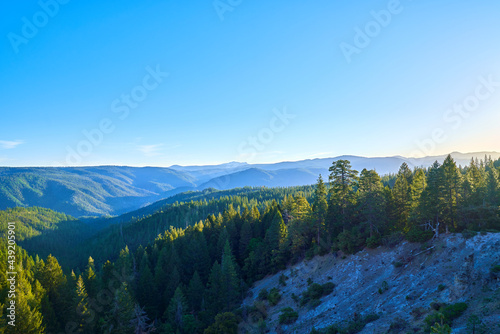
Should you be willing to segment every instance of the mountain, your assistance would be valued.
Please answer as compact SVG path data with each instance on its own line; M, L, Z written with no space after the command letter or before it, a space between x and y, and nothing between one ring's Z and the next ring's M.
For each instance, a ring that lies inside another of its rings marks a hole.
M252 164L233 162L217 165L195 166L184 166L174 165L168 168L156 167L103 166L87 167L0 167L0 208L39 206L48 208L77 217L118 215L141 208L162 199L190 190L202 190L210 187L221 190L248 186L280 187L313 184L321 173L326 179L333 161L342 159L351 161L352 167L360 172L363 168L374 169L381 175L397 172L402 163L406 162L410 167L428 167L436 160L443 162L445 155L420 158L390 157L375 157L371 158L345 155L337 157L284 162L269 164ZM500 159L500 152L480 152L463 154L455 152L451 154L459 165L467 165L472 158L483 158L490 155L492 159Z

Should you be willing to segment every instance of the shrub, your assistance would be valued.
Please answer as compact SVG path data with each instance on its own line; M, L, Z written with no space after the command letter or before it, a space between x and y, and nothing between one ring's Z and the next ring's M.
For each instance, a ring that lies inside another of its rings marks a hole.
M283 286L286 286L286 281L288 278L286 275L282 274L281 274L279 278L279 284Z
M450 322L457 318L461 316L466 309L468 308L467 304L462 302L463 303L458 303L447 306L444 307L441 311L445 319L445 321Z
M326 332L328 334L353 334L358 333L369 323L379 319L379 316L376 314L367 314L365 317L355 314L353 318L347 322L344 326L343 323L337 323L327 327Z
M279 323L282 324L290 324L295 322L298 318L298 313L291 308L292 307L288 307L283 309L282 308L279 318Z
M306 251L305 256L306 260L310 260L314 258L315 254L314 248L311 248Z
M387 282L385 281L383 281L381 286L378 290L379 294L382 294L389 289L389 286Z
M269 303L273 306L277 304L281 299L281 295L278 289L276 288L272 288L269 293L268 298Z
M436 303L432 303L431 307L435 309L439 307L439 312L434 312L425 318L426 330L430 331L431 327L436 324L440 324L442 323L447 325L451 325L453 320L461 316L467 308L467 303L457 303L449 305Z
M308 286L312 284L313 282L313 280L309 277L307 280L307 282Z
M397 232L390 234L390 235L383 238L383 244L387 247L392 248L396 246L404 240L403 236L401 232Z
M434 233L431 231L426 231L416 228L412 228L406 235L406 239L411 242L425 242L429 240L433 237Z
M403 332L408 326L408 322L402 318L401 317L397 317L391 324L387 333L390 334L398 334Z
M259 334L263 334L266 333L267 329L267 325L266 322L262 319L258 322L257 326L257 330Z
M431 305L430 303L431 308L437 311L439 311L442 306L446 306L447 305L436 302L431 302Z
M331 282L328 282L322 285L323 289L323 296L324 296L328 295L332 293L334 288L335 288L335 284Z
M491 272L496 274L499 273L500 273L500 265L495 265L491 268Z
M313 299L309 304L311 308L315 308L321 304L321 301L318 299Z
M444 290L446 287L447 286L443 284L439 284L438 286L438 290L439 292Z
M469 239L477 235L477 232L475 231L466 229L462 231L462 235L464 238L465 239Z
M316 299L321 298L321 297L323 294L323 286L317 283L313 283L308 287L307 292L310 299Z
M393 262L394 267L397 268L402 267L403 265L403 263L399 261L394 261L396 262Z
M261 319L266 319L268 314L267 311L267 307L265 302L261 301L256 301L253 306L248 308L248 315L252 320L254 322L258 321Z
M442 314L437 312L433 312L424 319L425 327L426 331L429 332L431 327L432 326L437 323L441 323L442 318L443 320L443 316Z
M319 300L323 296L327 295L331 293L335 287L335 284L331 282L324 283L326 284L321 285L317 283L312 283L305 292L302 293L302 297L300 301L300 305L303 306L310 302L319 305L315 300Z
M215 318L215 322L211 326L206 329L204 333L207 334L228 333L228 334L232 333L236 334L238 327L238 320L234 313L229 312L218 314Z
M267 289L263 289L261 290L260 291L258 297L259 300L267 300L268 298L269 293L268 293Z
M368 248L372 249L376 248L381 245L381 240L379 236L373 236L366 239L366 244Z

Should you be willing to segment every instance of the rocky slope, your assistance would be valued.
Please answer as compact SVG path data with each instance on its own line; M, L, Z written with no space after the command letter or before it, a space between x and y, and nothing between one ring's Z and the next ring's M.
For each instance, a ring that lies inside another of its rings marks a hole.
M388 333L392 323L393 330L389 333L419 333L424 326L424 318L433 312L431 305L465 302L469 308L452 323L453 333L470 333L466 328L468 319L474 314L480 318L488 333L500 333L500 280L491 270L492 266L500 264L500 233L484 233L465 240L461 234L446 235L425 244L403 242L393 248L381 247L374 249L366 249L353 255L332 254L299 263L275 275L267 277L254 285L244 303L243 321L240 325L240 333L259 333L265 324L267 333L309 333L313 328L322 329L336 323L345 325L350 320L372 314L379 315L378 319L367 324L359 333ZM320 284L331 282L335 284L334 292L321 298L315 307L308 305L302 306L292 296L300 296L308 287L308 280ZM274 307L267 301L259 301L258 294L263 289L269 290L276 287L282 295L281 299ZM284 307L290 307L299 313L297 320L291 324L279 324L279 316ZM254 314L264 314L267 318L259 323ZM284 279L286 286L279 283L280 276Z

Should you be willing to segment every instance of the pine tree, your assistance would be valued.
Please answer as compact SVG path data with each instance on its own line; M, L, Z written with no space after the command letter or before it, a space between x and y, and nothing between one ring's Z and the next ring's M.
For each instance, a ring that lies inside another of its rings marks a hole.
M421 219L426 222L437 228L442 220L442 213L444 209L442 184L443 184L443 171L440 167L440 165L436 160L433 165L429 169L427 179L427 186L422 193L421 200Z
M154 331L154 328L152 324L148 324L149 320L149 319L146 313L143 308L141 308L137 303L134 308L133 317L131 321L131 324L134 331L133 333L136 334L148 334Z
M354 188L358 178L358 171L352 169L349 161L345 160L340 160L333 162L333 165L329 168L330 174L329 178L330 182L331 205L330 208L334 209L334 212L338 212L340 226L345 230L350 219L351 211L355 203L356 199Z
M321 173L318 178L316 187L314 195L314 200L312 208L312 212L314 228L316 231L316 242L318 246L321 245L321 231L323 231L326 217L328 209L327 196L327 190L322 178Z
M109 315L106 322L107 331L112 333L123 334L128 334L133 330L132 321L134 317L134 303L130 294L126 283L122 283L122 285L116 291L114 296L113 305Z
M421 195L426 186L426 177L425 173L423 169L420 168L416 170L412 183L410 187L411 199L411 206L412 210L415 210L419 205Z
M187 302L185 297L179 285L176 289L173 296L170 301L166 313L166 317L171 324L175 324L176 328L182 330L184 326L183 321L184 317L188 312Z
M84 333L91 333L92 327L91 329L90 323L93 319L93 315L89 307L88 301L89 302L83 279L81 275L77 279L74 304L76 311L76 321L78 325L78 331Z
M221 284L224 288L223 293L223 301L226 310L230 310L233 305L235 305L239 295L239 278L237 272L236 264L228 241L226 241L221 261Z
M282 216L276 206L273 210L272 220L271 224L269 228L266 232L265 239L267 244L270 251L277 251L280 249L280 245L284 242L286 237L287 231L286 225L284 223Z
M443 207L443 220L446 230L450 227L457 228L458 213L459 191L461 186L460 181L460 174L455 162L449 154L441 166L442 172L442 185Z
M207 307L207 311L214 316L219 310L223 309L224 306L222 298L224 288L221 283L222 278L221 267L217 260L215 261L212 267L209 277L206 293Z
M43 325L43 318L41 312L40 302L33 293L31 285L22 269L17 271L18 273L17 277L16 313L15 326L6 326L6 330L5 333L11 334L38 334L45 333L45 329Z
M486 201L489 205L498 206L499 204L499 188L500 190L498 175L498 169L497 171L492 165L487 174L486 189Z
M158 307L158 292L154 283L154 278L149 267L149 263L146 251L144 253L141 262L139 276L137 282L137 301L142 304L147 306L147 312L152 315L158 315L156 314Z
M91 297L89 298L93 298L96 296L98 288L97 278L95 272L95 266L94 261L92 257L89 257L87 266L84 275L84 282L87 292L87 294Z
M68 287L66 277L63 273L62 269L57 260L54 256L48 254L45 264L42 259L37 266L37 272L35 276L46 291L48 302L51 305L49 310L45 309L49 306L45 303L44 307L45 311L55 314L55 321L50 322L54 324L46 329L54 330L54 328L65 322L65 316L71 305L71 298L70 296L72 287Z
M203 295L205 291L205 288L198 272L199 271L195 271L189 283L187 292L187 296L188 302L192 310L198 312L201 310Z
M472 160L468 170L466 176L470 184L472 189L472 193L470 197L470 204L473 206L478 206L483 205L486 190L485 181L482 173L477 161Z
M410 189L411 206L410 217L404 230L407 233L412 229L416 228L418 223L419 215L419 209L421 206L421 200L422 194L427 185L427 181L425 173L423 169L420 168L416 170L413 179Z
M411 196L409 179L411 179L408 174L409 170L408 166L404 162L398 172L393 190L394 198L396 207L397 221L398 229L402 230L407 224L409 218L411 206Z
M376 232L380 234L379 228L383 225L385 200L383 193L383 186L379 175L373 170L363 169L360 175L358 192L359 194L359 205L360 211L365 220L368 224L370 232L370 237L374 238L374 233Z
M240 239L238 244L239 258L239 259L243 260L246 257L247 253L248 247L252 238L252 228L249 221L245 220L242 226L240 233Z

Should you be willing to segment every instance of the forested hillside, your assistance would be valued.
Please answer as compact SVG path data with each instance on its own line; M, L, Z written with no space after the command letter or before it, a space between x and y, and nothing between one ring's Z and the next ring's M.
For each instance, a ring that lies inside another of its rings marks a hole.
M214 188L220 190L227 190L239 187L288 187L314 184L318 174L327 174L332 160L350 160L355 168L375 169L381 175L396 173L401 163L406 163L410 168L419 167L428 167L436 160L440 162L444 161L445 156L417 158L391 157L370 158L354 156L347 156L336 159L327 158L268 164L249 164L236 162L210 166L172 166L168 168L156 167L102 166L86 167L0 167L0 210L8 208L38 206L47 208L79 218L84 217L92 217L115 216L139 209L152 203L183 192ZM455 152L451 155L462 165L467 164L471 157L500 157L500 152L482 152L463 154Z
M336 251L354 253L364 248L397 242L403 237L412 242L424 242L443 233L473 233L480 230L500 231L500 198L499 175L500 160L471 161L468 166L459 168L449 155L441 165L436 162L429 168L411 170L405 162L393 178L382 179L376 171L364 169L360 172L353 169L347 160L333 161L327 183L320 176L315 187L289 191L285 189L268 189L234 195L173 204L150 216L111 226L99 235L89 249L78 249L85 256L98 251L99 262L90 257L85 268L60 268L55 257L48 256L44 261L23 254L23 293L19 294L20 303L28 304L32 313L19 313L19 320L30 326L22 331L8 327L5 333L28 333L61 332L73 327L84 333L149 333L155 329L157 333L235 333L242 316L241 302L254 282L303 259ZM267 300L280 299L279 291L270 291ZM4 304L7 286L3 285L0 292ZM286 321L293 321L293 310L288 310ZM128 244L116 255L116 248Z

